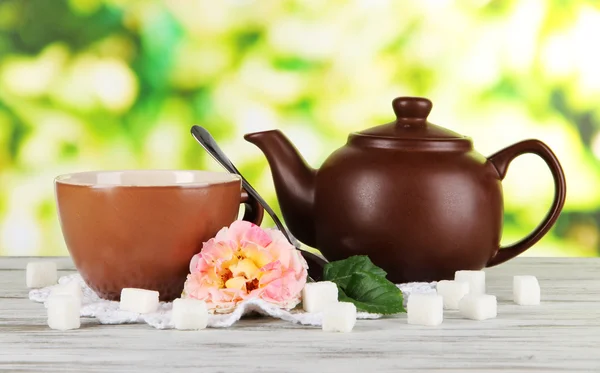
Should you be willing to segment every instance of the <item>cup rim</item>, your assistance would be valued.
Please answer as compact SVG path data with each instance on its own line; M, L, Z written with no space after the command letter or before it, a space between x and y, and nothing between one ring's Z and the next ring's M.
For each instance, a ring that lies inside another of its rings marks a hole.
M234 182L241 182L241 176L227 172L203 170L179 169L120 169L118 170L97 170L68 173L59 175L54 178L55 184L69 185L74 186L100 188L120 188L124 187L133 188L157 188L180 187L205 187L210 185L223 184ZM95 182L81 180L87 177L100 174L121 174L123 173L138 174L143 175L175 173L184 174L192 174L194 181L177 181L163 182L157 181L150 183Z

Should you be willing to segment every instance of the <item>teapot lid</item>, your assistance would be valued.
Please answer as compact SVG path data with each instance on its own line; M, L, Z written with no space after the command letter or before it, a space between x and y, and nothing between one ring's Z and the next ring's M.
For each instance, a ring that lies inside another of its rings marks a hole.
M362 144L388 148L393 148L408 144L412 147L426 146L429 147L436 143L436 146L442 146L445 148L457 148L472 147L471 140L467 137L437 125L428 122L427 118L432 108L432 103L429 99L420 97L397 97L392 102L392 106L396 116L395 121L355 133L351 135L351 140L357 141Z

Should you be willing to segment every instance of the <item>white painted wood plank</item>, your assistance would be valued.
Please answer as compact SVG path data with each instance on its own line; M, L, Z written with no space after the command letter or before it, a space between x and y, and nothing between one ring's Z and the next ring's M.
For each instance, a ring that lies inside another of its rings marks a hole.
M70 270L74 269L73 260L69 257L54 257L50 256L48 257L0 257L0 270L25 270L27 263L35 261L54 261L57 265L57 269L62 270Z
M579 372L600 372L600 259L521 258L487 270L488 293L497 295L499 300L499 314L497 319L478 322L461 319L456 312L445 312L445 322L439 327L422 327L406 324L406 315L377 320L359 320L353 332L348 334L326 333L317 328L304 327L265 318L246 319L228 329L209 329L197 332L161 331L142 324L105 326L99 325L92 319L84 319L81 329L67 332L54 331L46 328L44 306L29 301L24 283L24 267L31 258L0 258L0 271L0 370L58 372L129 372L133 371L170 372L335 372L466 371ZM542 305L535 307L522 307L511 303L512 277L516 273L537 275L542 287Z

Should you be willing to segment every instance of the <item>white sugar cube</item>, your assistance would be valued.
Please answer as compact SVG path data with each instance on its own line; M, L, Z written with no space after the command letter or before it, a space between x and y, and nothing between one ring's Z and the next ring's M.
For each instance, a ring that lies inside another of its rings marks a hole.
M455 271L455 281L465 282L469 283L469 294L486 294L486 279L484 271L465 270Z
M528 275L526 276L513 276L513 298L514 302L520 305L539 305L540 303L541 294L540 286L536 277Z
M206 328L208 320L208 310L205 302L200 300L189 298L181 298L173 300L172 316L172 320L176 329L181 330L197 330Z
M328 303L325 307L323 311L322 330L329 332L351 332L356 322L357 311L355 306L353 303L345 302L337 302L333 303Z
M335 283L328 281L321 281L323 282L306 283L302 293L302 301L303 309L307 312L322 312L328 305L338 302L338 289Z
M157 310L159 303L159 292L150 290L133 288L123 288L121 292L120 305L120 310L135 312L144 314L145 313L151 313Z
M43 261L39 262L31 262L27 264L26 269L26 286L29 288L40 288L56 284L57 282L57 267L55 262L49 261Z
M47 321L48 325L51 329L64 330L76 329L80 327L80 300L71 295L51 295L48 299L46 304L47 306Z
M443 298L441 295L433 294L412 294L408 297L407 306L407 320L408 324L431 326L440 325L443 321Z
M459 307L460 313L463 317L474 320L484 320L494 318L497 316L497 301L496 296L485 294L468 294L462 298L459 303Z
M71 282L64 284L57 285L53 287L50 294L53 295L70 295L78 299L81 303L82 296L82 292L81 287L79 283L75 281L71 281Z
M443 296L443 303L445 309L455 310L459 310L459 302L469 291L469 284L470 283L466 282L442 280L437 283L437 294Z

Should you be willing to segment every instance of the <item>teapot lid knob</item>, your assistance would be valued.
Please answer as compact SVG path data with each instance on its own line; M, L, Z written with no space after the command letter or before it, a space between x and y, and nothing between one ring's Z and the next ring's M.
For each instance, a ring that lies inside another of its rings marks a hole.
M377 146L388 149L404 147L407 143L412 150L425 146L433 146L432 144L427 145L429 140L433 140L436 146L449 147L443 149L448 149L455 145L450 145L449 140L456 140L455 143L459 144L457 149L472 149L472 142L466 137L450 130L432 123L428 121L428 116L432 109L433 104L429 99L421 97L408 97L404 96L395 98L392 102L392 106L396 116L396 120L355 133L355 138L360 138L364 134L363 140L357 140L357 144L363 141L365 145L372 146L377 142L379 142Z
M425 122L432 108L432 103L429 99L418 97L398 97L393 100L392 105L393 109L398 120L402 119L421 122Z

